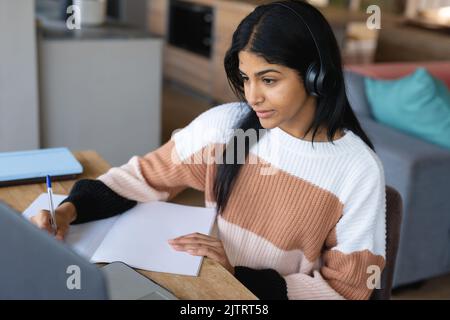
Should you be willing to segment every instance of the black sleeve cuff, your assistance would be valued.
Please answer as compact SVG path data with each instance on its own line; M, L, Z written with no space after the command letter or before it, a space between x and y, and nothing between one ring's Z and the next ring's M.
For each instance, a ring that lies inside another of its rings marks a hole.
M242 266L238 266L234 268L235 271L234 276L246 287L261 300L288 300L286 282L282 276L279 273L272 269L257 270Z
M116 193L102 182L99 180L95 180L83 179L76 182L69 195L62 203L71 202L76 207L77 213L77 219L71 223L74 224L78 224L111 217L124 212L135 206L137 202L123 197Z

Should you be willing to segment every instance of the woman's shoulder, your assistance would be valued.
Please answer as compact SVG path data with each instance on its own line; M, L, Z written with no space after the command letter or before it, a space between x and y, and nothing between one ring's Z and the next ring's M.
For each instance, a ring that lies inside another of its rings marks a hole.
M200 138L212 141L219 142L232 134L233 130L249 111L250 110L247 104L239 102L233 102L215 106L202 113L189 123L189 125L175 133L175 136L180 135L178 136L188 135L192 138Z
M352 133L353 139L355 139L355 148L353 148L352 152L347 154L347 171L346 175L348 176L347 182L352 184L356 182L361 183L384 183L384 170L382 162L376 152L372 149L358 136Z
M225 128L231 128L235 127L240 120L248 113L250 109L246 103L242 102L232 102L229 103L218 105L211 108L202 113L193 120L192 123L197 124L204 126L218 127Z
M378 155L367 144L361 141L354 141L359 145L351 150L353 151L345 154L345 158L341 158L339 162L341 164L335 175L333 180L334 184L331 189L339 199L344 206L344 213L358 206L364 206L370 203L373 208L382 207L385 200L384 194L386 185L383 165ZM383 210L373 211L375 215L381 214ZM366 210L362 210L361 214L367 215ZM356 136L357 140L360 137Z
M234 102L216 106L206 111L199 115L187 126L177 131L172 135L172 139L179 150L180 154L185 156L193 153L208 145L218 143L227 143L233 134L235 129L240 121L250 110L246 103Z

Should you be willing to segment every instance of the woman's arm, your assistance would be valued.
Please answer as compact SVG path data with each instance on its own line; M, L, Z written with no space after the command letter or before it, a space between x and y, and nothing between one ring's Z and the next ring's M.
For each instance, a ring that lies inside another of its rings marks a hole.
M206 171L206 164L186 164L178 158L175 143L173 139L156 150L141 157L135 156L126 164L120 167L111 168L108 172L94 180L81 180L76 183L63 203L70 202L76 207L76 219L73 224L107 218L123 212L135 206L138 202L165 201L171 198L187 187L191 187L200 190L204 190Z
M386 227L385 184L384 175L381 165L374 170L370 170L371 174L365 172L357 173L351 178L352 182L344 201L343 213L337 224L330 232L326 240L321 257L321 267L310 275L298 273L285 276L289 299L296 299L369 299L373 289L373 284L371 280L374 275L374 270L379 270L380 277L385 264Z
M236 266L234 269L234 276L246 287L261 300L288 300L286 281L278 272L272 269L266 269L258 270L242 266Z
M130 209L138 203L132 200L127 199L119 195L112 190L101 181L99 180L92 180L84 179L77 182L72 189L69 195L60 205L69 202L75 206L75 219L72 224L84 223L87 222L111 217Z

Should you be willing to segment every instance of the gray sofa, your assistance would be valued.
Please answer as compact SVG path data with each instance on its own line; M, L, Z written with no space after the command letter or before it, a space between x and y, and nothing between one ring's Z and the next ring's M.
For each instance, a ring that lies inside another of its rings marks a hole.
M382 162L385 170L386 184L391 186L398 190L402 197L404 209L393 286L395 287L416 282L443 274L450 273L450 151L377 122L372 116L371 109L364 90L364 76L346 69L345 73L346 89L350 102L363 128L373 143L376 151Z

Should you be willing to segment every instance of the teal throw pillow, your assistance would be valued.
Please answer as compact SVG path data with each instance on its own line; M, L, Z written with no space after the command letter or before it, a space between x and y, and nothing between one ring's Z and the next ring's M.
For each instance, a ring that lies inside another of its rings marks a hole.
M430 142L450 149L450 94L448 89L443 82L435 78L424 68L418 68L415 72L405 77L395 80L381 80L369 78L365 78L365 84L366 94L371 107L374 118L379 122Z

